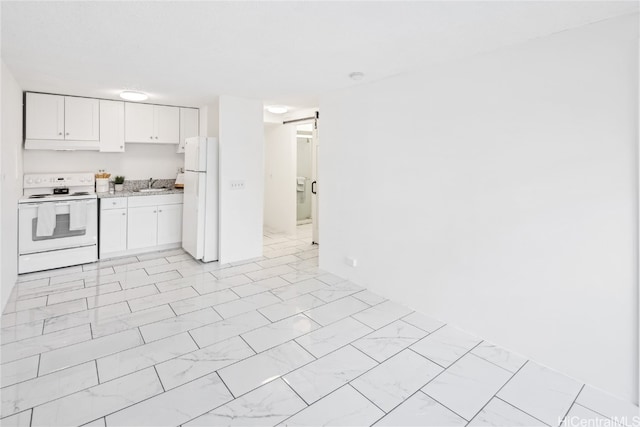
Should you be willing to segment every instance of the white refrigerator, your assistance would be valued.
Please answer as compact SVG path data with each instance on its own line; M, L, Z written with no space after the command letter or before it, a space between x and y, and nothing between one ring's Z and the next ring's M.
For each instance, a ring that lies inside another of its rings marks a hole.
M218 155L219 147L217 138L207 137L195 137L186 139L185 148L184 201L183 210L183 248L196 259L206 262L218 260L219 232L219 168Z

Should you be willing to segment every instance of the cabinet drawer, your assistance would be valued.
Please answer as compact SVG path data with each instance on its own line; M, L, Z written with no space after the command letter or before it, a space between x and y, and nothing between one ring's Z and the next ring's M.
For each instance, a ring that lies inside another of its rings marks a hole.
M112 209L127 208L127 197L118 197L116 198L107 198L101 199L101 209L104 210Z
M168 194L166 195L138 196L129 197L128 206L131 207L154 206L164 205L171 204L179 204L183 203L183 194Z

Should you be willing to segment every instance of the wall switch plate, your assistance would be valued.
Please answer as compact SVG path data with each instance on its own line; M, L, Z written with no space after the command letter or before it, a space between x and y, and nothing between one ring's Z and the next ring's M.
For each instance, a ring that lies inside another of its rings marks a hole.
M345 257L345 262L348 266L353 267L357 267L357 259L349 257Z
M245 186L245 184L244 180L232 180L234 181L230 181L230 186L231 190L244 190Z

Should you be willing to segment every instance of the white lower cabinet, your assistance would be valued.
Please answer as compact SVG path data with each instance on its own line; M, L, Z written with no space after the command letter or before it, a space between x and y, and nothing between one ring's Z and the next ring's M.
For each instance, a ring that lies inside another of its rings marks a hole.
M182 194L139 196L101 199L100 234L100 258L123 255L179 246L182 236Z
M127 248L127 208L121 208L119 209L102 209L100 216L100 241L99 239L100 257L102 258L104 254L125 251Z
M158 206L157 227L157 244L162 245L176 243L180 243L182 239L182 212L183 204L174 204L168 205Z
M119 198L100 199L100 221L99 244L99 257L103 258L105 254L116 253L126 251L127 247L127 197L117 197Z
M129 208L128 217L128 228L127 249L134 249L152 247L157 245L158 223L156 205L149 207L135 207Z

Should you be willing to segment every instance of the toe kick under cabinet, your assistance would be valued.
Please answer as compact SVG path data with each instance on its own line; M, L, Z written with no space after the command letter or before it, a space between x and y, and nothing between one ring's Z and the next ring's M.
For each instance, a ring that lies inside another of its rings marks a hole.
M177 247L181 246L182 234L182 220L183 194L170 194L166 195L138 196L107 198L101 199L100 208L100 228L99 243L101 259L146 252Z

